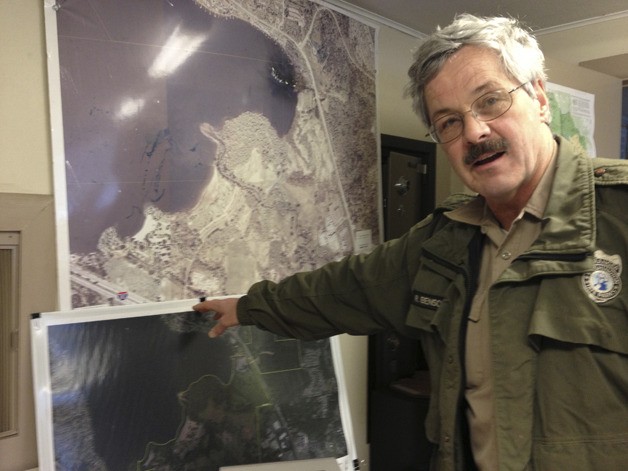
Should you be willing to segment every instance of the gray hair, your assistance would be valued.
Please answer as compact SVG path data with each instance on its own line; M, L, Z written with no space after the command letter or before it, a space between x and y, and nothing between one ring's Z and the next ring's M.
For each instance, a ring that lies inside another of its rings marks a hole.
M406 89L406 95L411 97L414 110L428 126L431 125L424 95L426 84L438 74L447 59L465 45L473 45L490 49L496 52L501 59L506 74L519 83L531 82L536 79L547 80L544 56L532 34L523 28L516 19L500 17L485 18L467 14L457 15L451 24L443 28L438 27L434 33L427 37L414 53L414 61L408 72L410 81ZM528 83L524 88L532 97L534 92L532 85Z

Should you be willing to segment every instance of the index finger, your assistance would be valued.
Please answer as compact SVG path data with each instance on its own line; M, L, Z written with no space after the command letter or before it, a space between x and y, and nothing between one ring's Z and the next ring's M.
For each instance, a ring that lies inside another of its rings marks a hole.
M216 302L218 300L214 300L210 299L211 300L205 300L198 303L192 306L192 309L199 312L206 312L214 310L215 311L217 307Z

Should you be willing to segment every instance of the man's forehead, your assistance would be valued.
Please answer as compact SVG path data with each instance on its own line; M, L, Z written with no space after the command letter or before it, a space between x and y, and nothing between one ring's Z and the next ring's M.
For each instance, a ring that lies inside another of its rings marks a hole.
M425 86L425 102L431 117L436 113L441 114L441 108L446 112L451 108L463 105L470 105L472 101L483 94L496 89L507 87L512 81L505 72L502 62L494 51L484 48L465 46L446 61L440 70Z
M505 77L504 80L490 79L474 84L468 84L462 85L455 89L454 88L441 91L435 90L430 91L426 86L425 98L428 111L431 117L452 112L466 111L470 107L474 100L487 93L505 87L508 82Z

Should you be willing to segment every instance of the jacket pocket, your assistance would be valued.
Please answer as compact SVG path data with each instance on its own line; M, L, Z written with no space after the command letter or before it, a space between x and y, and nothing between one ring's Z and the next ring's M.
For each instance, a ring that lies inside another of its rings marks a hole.
M617 436L609 439L593 440L585 442L579 441L570 442L564 441L554 443L550 442L539 442L535 444L533 463L535 471L554 471L558 470L581 471L626 471L628 467L628 436Z
M585 345L628 356L628 291L620 292L618 296L605 302L594 302L585 291L583 275L570 276L543 280L538 293L529 327L529 335L532 342L537 348L541 348L545 338L569 345Z
M447 342L451 328L452 312L461 297L462 276L429 260L424 260L413 281L411 303L406 320L407 325L432 333L437 333L443 341Z
M561 469L595 471L618 471L628 469L628 315L621 295L609 303L594 303L582 289L579 276L545 280L541 287L529 328L530 339L537 350L537 370L533 456L535 470L550 471Z

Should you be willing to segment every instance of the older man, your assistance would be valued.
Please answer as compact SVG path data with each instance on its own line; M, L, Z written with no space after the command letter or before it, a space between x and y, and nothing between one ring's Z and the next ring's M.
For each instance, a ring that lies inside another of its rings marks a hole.
M628 166L624 161L589 158L576 152L567 141L552 135L543 56L534 38L511 19L461 15L450 25L435 32L420 45L410 72L409 92L417 112L429 127L431 137L442 146L456 174L478 195L452 197L402 237L379 246L371 253L331 263L312 272L293 275L277 284L267 281L254 284L244 298L201 302L194 309L215 311L217 322L209 336L220 335L226 328L239 324L253 324L282 335L312 339L341 333L368 334L391 328L421 340L430 371L433 391L426 425L428 437L436 446L432 467L437 470L628 470L628 294L622 289L627 277L622 266L628 255Z

